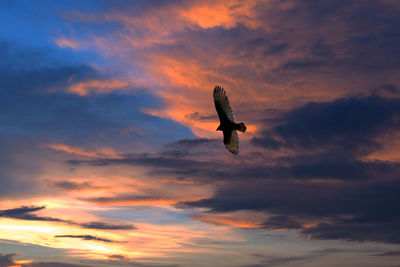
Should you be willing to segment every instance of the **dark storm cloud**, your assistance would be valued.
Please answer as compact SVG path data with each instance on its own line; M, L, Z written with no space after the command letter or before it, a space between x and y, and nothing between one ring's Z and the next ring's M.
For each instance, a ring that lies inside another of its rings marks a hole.
M242 266L245 267L258 267L266 266L264 267L271 266L279 266L284 264L288 264L298 262L302 262L307 260L311 260L331 254L337 253L344 252L343 250L332 248L327 248L329 249L318 250L312 251L304 255L298 256L270 256L257 253L255 253L249 254L252 256L261 260L258 264L248 265Z
M325 63L323 61L315 60L291 60L283 65L282 68L284 70L288 70L301 69L317 67L321 66Z
M13 258L19 254L13 253L11 254L0 254L0 266L5 266L5 267L9 266L14 265L14 263Z
M265 180L288 179L292 178L306 180L316 178L328 178L342 180L364 180L373 179L379 176L383 179L395 178L400 169L400 164L382 161L367 162L356 160L351 157L347 158L340 154L318 154L314 156L289 157L279 159L279 164L257 163L242 162L239 164L230 164L217 159L211 160L200 160L193 158L183 158L182 155L188 155L187 150L176 149L171 153L125 155L122 159L107 158L91 160L68 160L67 164L77 167L81 165L97 167L118 166L143 166L149 168L148 173L151 175L162 176L168 174L179 178L191 180L195 177L197 182L208 182L224 180L239 181L245 177L249 179Z
M216 139L198 138L191 139L188 138L184 139L169 143L164 146L163 156L168 156L176 158L187 156L197 156L201 154L211 154L216 152L216 147L221 141Z
M212 167L214 162L209 162L209 172L192 172L196 175L200 173L213 177L225 177L227 182L223 187L219 187L212 198L178 204L179 207L202 207L209 208L211 212L229 212L241 210L251 210L264 211L275 215L259 227L270 229L297 229L306 236L317 239L340 239L356 241L372 241L394 243L400 243L400 211L398 207L400 184L397 180L400 169L400 163L381 161L363 161L358 158L378 150L381 145L378 140L380 136L396 133L400 128L400 100L376 96L337 99L330 102L310 103L289 112L275 119L280 124L264 131L262 136L251 140L255 144L274 149L281 147L289 148L295 151L311 150L312 154L275 158L273 165L262 164L233 166L226 170L223 165ZM329 221L306 228L297 222L299 218L314 221L324 217ZM311 178L327 178L345 181L345 183L304 183ZM235 177L246 177L249 183ZM303 183L292 181L293 178L300 179ZM218 168L223 171L216 173Z
M273 220L272 225L267 222L267 226L279 227L284 228L289 222L298 218L314 221L319 218L329 219L331 223L322 223L314 227L298 229L306 235L312 238L323 239L341 239L357 241L374 241L394 243L400 243L400 212L398 204L400 200L398 193L400 186L399 181L389 182L378 182L365 185L321 184L307 184L291 183L287 182L269 182L249 184L245 183L232 184L219 189L212 198L193 202L187 202L183 204L194 207L205 207L214 212L228 212L240 210L254 210L263 211L280 216L284 216L282 220Z
M383 133L387 134L400 129L400 99L391 99L378 96L371 96L367 97L355 97L338 99L331 102L313 103L309 103L302 107L291 111L281 118L282 124L275 127L271 130L265 130L261 136L253 139L252 142L270 149L275 149L279 147L299 147L307 149L312 149L329 146L340 146L340 148L347 150L357 150L364 149L367 151L378 149L380 144L374 139Z
M11 101L13 97L25 95L30 96L40 93L46 93L50 88L52 92L63 90L72 83L95 78L100 79L104 77L93 68L84 64L66 62L62 64L53 50L47 49L36 49L19 45L15 43L0 41L0 54L2 61L0 64L0 86L1 90L0 95L7 98Z
M378 86L374 88L371 90L373 94L377 95L381 95L391 97L398 97L400 94L400 90L396 85L387 83L383 83Z
M282 65L294 67L285 69L317 67L324 67L326 63L335 73L348 69L359 71L376 71L380 72L391 69L396 69L400 68L400 63L397 59L400 54L400 49L398 45L400 39L399 30L400 20L396 14L396 8L391 9L387 3L376 1L311 1L298 1L296 7L279 13L284 28L295 29L309 34L310 41L303 49L310 58L293 64L289 62ZM346 32L343 36L347 38L329 45L325 41L333 36L335 27L345 27ZM295 43L295 39L290 38L290 33L287 37L290 44ZM378 29L378 25L383 26Z
M45 216L41 216L31 213L45 209L45 206L23 206L19 208L17 208L4 210L0 210L0 217L3 217L23 220L34 221L45 221L60 222L78 226L83 228L90 229L115 230L128 230L137 229L133 225L127 224L112 224L101 222L96 221L84 223L80 223L69 220Z
M380 256L395 257L400 257L400 250L396 250L398 251L389 251L376 254L372 255L375 256Z
M0 216L4 217L11 216L17 216L19 215L37 211L41 210L45 208L45 206L29 206L31 207L25 206L21 206L23 207L13 209L1 210L0 212Z
M398 221L391 223L385 223L387 222L381 224L372 222L373 223L343 223L339 222L331 223L321 223L314 227L309 228L302 231L302 233L312 238L317 239L339 239L351 241L367 241L386 242L391 243L400 244L400 233L399 228L400 222Z
M103 238L98 237L90 235L57 235L54 237L59 238L75 238L85 240L91 240L104 242L108 243L115 242L115 241L109 239Z
M73 166L85 165L94 166L105 166L122 165L156 167L165 170L175 170L185 172L185 167L188 170L195 172L199 172L206 167L206 163L200 164L202 163L196 160L177 157L171 157L166 155L156 154L139 154L125 155L125 157L121 159L117 159L107 158L92 160L70 160L66 162Z
M287 158L287 162L291 162L292 166L288 167L288 173L287 177L290 177L299 179L322 178L329 178L341 180L365 180L377 178L384 179L395 179L400 170L400 163L396 163L384 161L375 161L367 162L359 160L355 160L350 157L354 155L347 155L350 158L346 158L346 155L341 154L336 154L333 150L330 155L318 154L313 157L299 157ZM324 158L325 156L329 158Z
M92 189L99 188L97 187L92 185L91 183L87 182L80 182L82 183L70 181L65 180L65 181L54 182L48 181L47 180L48 185L52 187L57 188L64 190L70 191L75 190Z
M283 215L279 216L273 216L269 218L268 219L268 220L261 225L261 228L274 230L275 229L298 229L302 228L301 224L291 219L287 216L281 216Z
M61 219L50 217L42 216L38 216L31 213L33 212L45 209L45 206L36 207L32 206L30 207L24 206L22 207L13 209L1 210L0 213L0 217L4 217L18 219L22 220L41 221L49 221L64 222L68 222L66 221Z
M126 225L112 224L101 222L91 222L87 223L80 223L79 225L84 228L91 229L95 229L114 230L130 230L135 229L137 228L132 225Z
M198 146L203 146L208 144L212 144L219 141L220 140L214 139L201 138L198 138L194 139L183 139L170 143L165 146L170 147L175 147L183 149L187 149Z
M241 267L269 267L298 262L315 258L315 256L308 256L310 255L302 256L289 256L285 257L285 256L280 257L272 256L268 256L254 253L250 255L260 259L262 260L257 264L255 264L245 265Z
M0 69L1 88L5 91L8 91L14 94L18 93L23 94L31 94L36 92L46 93L46 90L51 89L63 89L66 85L70 84L70 79L74 79L76 81L92 78L98 78L101 76L91 68L84 65L77 65L73 66L64 66L49 68L51 67L44 67L40 69L23 70L7 69Z
M400 183L396 181L390 182L378 182L355 186L353 184L333 183L303 183L283 181L259 181L252 184L247 184L243 182L232 183L223 187L218 190L213 198L186 203L195 206L204 207L208 207L216 211L255 210L266 210L272 213L288 215L293 215L311 217L316 216L345 215L352 215L352 220L348 219L347 222L353 222L357 223L370 222L396 221L399 217L399 208L396 204L399 199L396 193L400 187Z
M104 204L116 202L132 201L133 202L137 201L137 202L150 200L159 200L164 199L162 195L161 194L157 195L153 194L154 195L136 195L124 194L120 194L120 195L109 197L104 197L86 198L82 198L82 199L90 202L99 203L104 203Z

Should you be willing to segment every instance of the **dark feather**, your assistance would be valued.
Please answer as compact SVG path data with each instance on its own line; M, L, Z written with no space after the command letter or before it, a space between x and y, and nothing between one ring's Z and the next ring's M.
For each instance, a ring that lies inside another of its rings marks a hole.
M224 121L228 120L232 122L235 120L233 112L229 104L229 102L224 90L224 89L217 85L214 89L214 94L213 92L215 106L219 117L221 121Z
M244 131L247 129L243 123L239 124L235 124L235 118L232 109L229 104L229 102L224 89L219 86L215 86L213 94L215 107L217 111L220 121L220 125L217 130L222 130L224 137L224 144L227 150L234 154L239 154L239 139L236 130Z
M238 154L239 152L239 140L237 132L234 130L230 131L225 131L223 132L224 136L224 144L227 150L234 154Z

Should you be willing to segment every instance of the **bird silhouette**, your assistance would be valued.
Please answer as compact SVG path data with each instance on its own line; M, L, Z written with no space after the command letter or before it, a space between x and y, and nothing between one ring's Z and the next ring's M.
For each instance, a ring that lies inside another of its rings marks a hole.
M242 132L246 132L246 127L243 122L239 123L235 123L235 118L232 109L229 104L229 102L224 89L219 86L215 86L213 93L214 102L216 110L219 116L220 124L216 130L223 132L223 141L226 149L232 153L236 155L239 153L239 138L237 132L237 130Z

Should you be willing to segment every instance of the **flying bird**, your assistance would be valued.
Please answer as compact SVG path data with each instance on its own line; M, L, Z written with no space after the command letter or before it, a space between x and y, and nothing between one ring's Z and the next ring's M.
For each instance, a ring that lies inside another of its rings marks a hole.
M239 153L239 138L237 132L237 130L242 132L246 132L246 127L243 122L239 123L235 123L235 118L231 107L230 107L228 99L223 88L217 85L214 89L213 95L215 107L219 116L220 124L216 130L223 132L223 141L225 146L227 150L236 155Z

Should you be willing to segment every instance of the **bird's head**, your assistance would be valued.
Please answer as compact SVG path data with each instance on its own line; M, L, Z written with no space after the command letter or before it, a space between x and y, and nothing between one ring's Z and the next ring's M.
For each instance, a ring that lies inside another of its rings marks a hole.
M216 130L217 131L223 131L222 127L221 126L220 124Z

